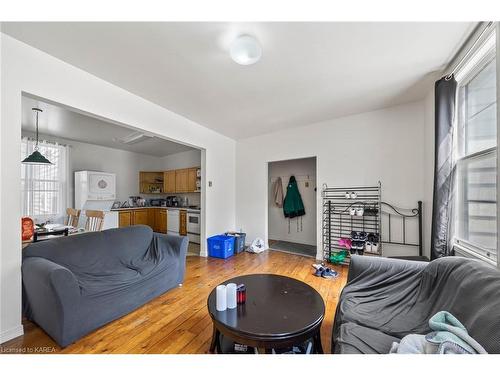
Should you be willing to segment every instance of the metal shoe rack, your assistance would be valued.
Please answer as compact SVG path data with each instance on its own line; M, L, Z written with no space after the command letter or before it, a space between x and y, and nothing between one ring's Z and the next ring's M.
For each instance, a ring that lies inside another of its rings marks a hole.
M324 183L322 192L323 206L323 250L324 260L328 261L331 255L336 252L347 249L339 244L339 239L344 238L351 239L351 231L360 231L377 234L381 238L381 184L379 180L377 185L373 186L349 187L329 187ZM352 215L350 213L351 208L359 208L362 207L364 212L362 216ZM380 241L377 252L364 252L365 255L382 255L382 246ZM346 193L354 193L356 198L346 197ZM349 255L342 264L348 264L350 260L350 255Z

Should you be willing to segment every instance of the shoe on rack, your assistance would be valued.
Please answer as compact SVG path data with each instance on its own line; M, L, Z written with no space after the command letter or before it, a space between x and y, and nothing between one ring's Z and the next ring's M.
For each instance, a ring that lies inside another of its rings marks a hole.
M367 238L368 240L369 241L373 243L378 243L379 241L379 235L375 233L369 233Z
M368 240L365 244L365 251L368 252L372 252L372 243L369 241Z

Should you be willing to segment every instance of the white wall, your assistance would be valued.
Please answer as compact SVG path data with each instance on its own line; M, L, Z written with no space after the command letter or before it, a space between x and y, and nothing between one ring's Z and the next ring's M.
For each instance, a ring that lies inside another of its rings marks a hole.
M303 244L316 245L316 194L315 190L316 184L316 158L308 158L306 159L295 159L269 163L268 203L269 239L280 240L299 243ZM274 204L273 187L278 176L282 177L282 185L285 196L288 180L291 175L295 176L297 180L297 184L303 201L306 214L302 217L290 220L290 233L288 232L289 224L289 219L284 216L283 209ZM297 232L297 221L302 223Z
M12 38L1 33L1 108L0 149L0 221L1 254L0 299L0 341L5 341L22 333L21 316L21 288L20 175L21 97L24 92L89 113L160 135L172 140L203 149L202 156L203 175L202 180L205 211L202 215L201 238L235 228L235 141L174 113ZM205 241L202 240L201 254L205 254ZM213 181L212 186L208 188L208 181Z
M162 168L165 170L179 169L195 167L201 167L201 152L198 150L192 150L165 156L162 159Z
M236 155L236 228L242 228L247 234L248 242L259 236L268 241L268 220L267 207L268 201L267 162L288 159L317 156L317 183L319 191L323 183L333 186L372 185L381 180L383 199L401 207L416 207L418 200L424 200L424 103L420 101L404 105L332 120L238 141ZM317 215L317 234L318 257L321 257L321 215ZM318 193L317 210L321 213L321 195ZM386 255L392 255L396 253L394 249L387 248ZM416 254L416 248L411 254Z

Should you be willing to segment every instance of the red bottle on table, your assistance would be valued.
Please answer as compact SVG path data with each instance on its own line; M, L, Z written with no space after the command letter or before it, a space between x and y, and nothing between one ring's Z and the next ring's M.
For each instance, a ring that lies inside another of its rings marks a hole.
M237 304L244 304L246 301L246 288L244 284L241 284L237 286Z

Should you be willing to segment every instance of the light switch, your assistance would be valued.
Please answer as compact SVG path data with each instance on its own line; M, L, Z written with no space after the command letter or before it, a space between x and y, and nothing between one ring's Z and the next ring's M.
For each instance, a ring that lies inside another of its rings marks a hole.
M307 180L305 183L305 187L309 187L309 183Z
M212 187L212 181L208 181L208 186L211 187Z

